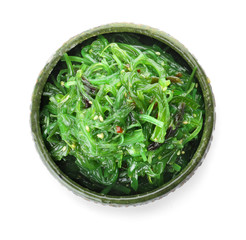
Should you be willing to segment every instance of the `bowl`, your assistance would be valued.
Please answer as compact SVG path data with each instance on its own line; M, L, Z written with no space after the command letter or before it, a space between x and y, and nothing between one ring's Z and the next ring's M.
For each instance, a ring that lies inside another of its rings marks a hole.
M57 50L47 63L39 75L33 91L31 110L31 128L34 141L40 156L44 163L52 174L65 186L75 194L84 198L113 206L132 205L138 205L162 198L187 181L193 174L196 169L200 166L208 151L211 143L213 130L215 123L215 102L210 83L210 81L194 56L179 42L168 34L151 27L143 25L138 25L130 23L113 23L94 28L77 35L64 43L62 47ZM144 38L151 38L161 42L170 47L174 53L191 68L197 67L196 77L200 86L204 100L205 110L204 124L200 142L192 158L185 168L173 179L158 188L148 192L140 194L128 196L114 196L106 195L92 191L80 185L71 179L65 174L61 170L51 157L45 145L41 132L39 117L40 106L43 89L50 74L64 54L88 39L92 38L101 34L118 33L123 33L123 32L140 34Z

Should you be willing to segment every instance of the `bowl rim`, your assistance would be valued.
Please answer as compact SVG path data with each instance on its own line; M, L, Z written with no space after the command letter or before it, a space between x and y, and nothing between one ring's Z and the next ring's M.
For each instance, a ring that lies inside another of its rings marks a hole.
M155 28L150 27L145 25L129 23L112 23L93 28L83 32L73 37L63 44L52 56L41 71L36 82L33 93L32 98L30 122L33 139L36 147L42 160L51 173L65 186L74 193L88 200L91 200L113 206L132 205L138 205L161 198L182 185L191 177L196 169L200 166L208 151L212 140L212 135L215 125L215 101L209 79L196 59L188 50L184 45L168 34ZM182 57L191 68L197 67L196 76L202 91L205 107L205 114L203 131L200 143L193 157L184 169L173 179L159 187L151 191L140 194L128 196L116 196L106 195L92 191L83 187L71 179L62 172L52 159L45 145L41 132L39 118L40 103L44 86L51 72L66 51L67 52L79 44L88 39L101 34L114 33L118 32L130 32L145 35L164 43L170 47Z

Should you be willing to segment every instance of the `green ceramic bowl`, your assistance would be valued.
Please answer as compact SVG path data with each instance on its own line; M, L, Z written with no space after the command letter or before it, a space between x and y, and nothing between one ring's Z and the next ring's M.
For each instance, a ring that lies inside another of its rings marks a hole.
M52 174L64 185L73 192L78 195L87 199L115 206L126 205L136 205L158 199L166 195L180 186L190 178L196 169L202 162L210 146L212 138L212 132L214 128L215 120L215 112L214 110L215 104L210 82L200 65L191 53L180 43L175 39L166 33L150 27L142 25L138 25L127 23L114 23L112 24L104 25L84 32L70 39L59 49L58 49L45 66L41 72L37 80L32 97L31 116L31 127L34 140L38 151L43 161ZM44 143L41 132L39 118L39 114L41 98L44 86L51 72L63 55L64 53L69 51L86 40L101 34L115 33L130 32L143 35L143 38L150 37L163 43L173 49L192 69L196 66L197 68L196 76L199 82L205 102L205 117L204 126L200 143L193 157L186 167L182 170L178 176L155 190L141 194L129 196L113 196L105 195L95 192L83 187L72 180L61 171L51 157Z

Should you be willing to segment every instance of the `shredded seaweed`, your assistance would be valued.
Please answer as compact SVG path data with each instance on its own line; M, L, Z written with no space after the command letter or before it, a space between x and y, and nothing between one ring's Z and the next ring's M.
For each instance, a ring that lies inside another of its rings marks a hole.
M61 61L61 66L58 73L52 73L44 89L43 96L46 100L42 107L40 117L43 137L51 155L66 174L70 175L82 185L95 190L104 194L121 195L127 195L145 191L156 188L177 175L187 165L191 156L186 153L197 140L203 125L203 101L198 89L195 76L196 67L190 74L189 70L177 63L171 55L155 44L151 46L141 43L137 36L130 34L116 34L112 36L100 36L92 42L83 47L74 57L65 53Z

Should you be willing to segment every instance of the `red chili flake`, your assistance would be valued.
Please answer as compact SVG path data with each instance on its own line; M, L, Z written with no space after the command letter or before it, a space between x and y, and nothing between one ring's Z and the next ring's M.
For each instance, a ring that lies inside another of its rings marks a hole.
M182 77L182 73L179 72L175 75L178 77Z
M155 109L158 105L158 103L156 102L153 107Z
M139 69L137 69L137 72L140 73L142 71Z
M120 126L116 126L116 132L118 133L122 133L123 131L123 130Z

